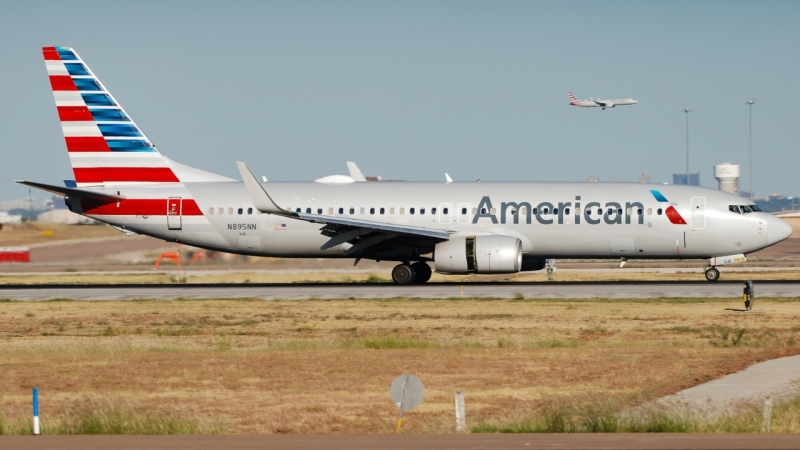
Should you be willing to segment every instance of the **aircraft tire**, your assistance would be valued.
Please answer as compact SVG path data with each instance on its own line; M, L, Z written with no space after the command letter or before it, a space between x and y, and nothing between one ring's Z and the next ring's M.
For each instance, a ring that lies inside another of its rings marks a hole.
M415 271L416 275L414 283L419 284L425 283L430 280L432 274L432 270L428 264L424 262L417 262L410 265Z
M413 284L416 277L416 274L414 269L411 265L407 264L399 264L393 268L392 273L392 278L395 284L404 285Z
M720 276L720 274L719 270L713 267L708 269L705 272L705 277L708 281L712 282L718 280Z

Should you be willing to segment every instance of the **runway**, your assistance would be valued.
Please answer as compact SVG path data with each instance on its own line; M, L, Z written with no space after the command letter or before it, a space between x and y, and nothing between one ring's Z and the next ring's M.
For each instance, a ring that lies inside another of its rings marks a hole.
M383 299L400 297L425 299L470 298L554 298L559 299L600 298L742 298L743 282L698 282L584 282L576 283L554 282L514 283L431 283L423 285L399 286L387 283L369 284L325 284L319 283L297 284L210 284L140 285L7 285L0 288L0 299L27 301L62 299L83 300L124 300L147 299L167 300L180 299L242 298L301 300L312 299L373 298ZM760 281L755 283L756 299L760 297L800 297L800 282L786 281Z
M276 450L327 449L339 450L360 449L440 449L467 450L490 449L544 449L559 448L582 449L800 449L800 436L788 434L702 434L648 433L631 434L597 433L582 433L578 434L477 434L423 435L285 435L173 436L40 436L0 437L0 447L10 449L154 449L167 450L188 448L201 450L234 448L243 450L268 449Z

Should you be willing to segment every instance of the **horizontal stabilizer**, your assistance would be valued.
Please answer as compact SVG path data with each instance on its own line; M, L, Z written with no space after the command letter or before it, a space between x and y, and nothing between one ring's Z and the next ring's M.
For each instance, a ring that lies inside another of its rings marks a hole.
M89 198L109 203L113 202L117 202L124 199L124 196L113 195L99 192L91 191L75 188L51 185L40 183L21 180L14 180L15 182L58 195L73 198Z

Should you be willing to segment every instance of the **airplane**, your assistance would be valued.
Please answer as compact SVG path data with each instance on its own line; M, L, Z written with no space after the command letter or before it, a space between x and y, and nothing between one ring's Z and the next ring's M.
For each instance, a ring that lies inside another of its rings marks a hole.
M63 196L71 211L113 226L119 230L216 251L266 257L337 258L399 262L392 270L392 278L397 284L425 283L432 275L431 263L442 274L499 274L544 270L549 258L656 259L709 259L704 275L710 282L719 279L718 266L745 261L745 255L787 239L793 230L785 221L761 211L755 203L725 192L684 185L648 185L628 183L498 182L454 182L448 175L445 182L355 182L340 181L290 182L259 181L244 162L236 162L241 181L178 163L161 154L73 49L66 47L44 47L43 54L75 180L66 180L64 186L17 180L22 184Z
M619 105L633 105L639 102L635 98L612 99L602 100L602 99L578 100L574 97L572 93L568 92L569 101L571 106L586 107L600 107L604 110L607 108L612 108Z

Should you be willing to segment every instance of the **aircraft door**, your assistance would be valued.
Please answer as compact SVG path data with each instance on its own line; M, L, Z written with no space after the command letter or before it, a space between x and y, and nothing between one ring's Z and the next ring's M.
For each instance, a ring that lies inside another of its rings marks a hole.
M466 224L470 223L470 204L466 203L462 203L458 205L457 213L458 215L458 223L462 224Z
M182 227L182 198L178 197L172 197L167 199L167 222L169 230L180 230Z
M452 205L448 203L444 203L439 205L439 219L440 223L445 224L450 224L452 220L451 213Z
M706 197L691 197L691 204L690 227L691 230L705 230L705 213Z

